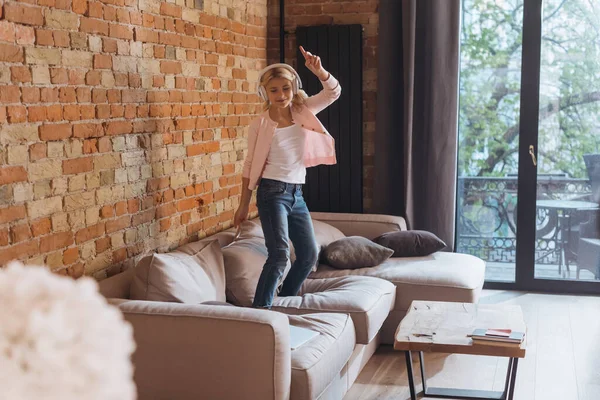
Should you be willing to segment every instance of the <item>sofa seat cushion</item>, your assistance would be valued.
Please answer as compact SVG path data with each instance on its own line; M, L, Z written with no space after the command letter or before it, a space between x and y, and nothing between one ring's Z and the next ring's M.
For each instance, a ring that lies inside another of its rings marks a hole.
M310 329L321 334L291 352L291 400L305 400L316 399L326 390L328 386L341 371L350 358L355 346L355 332L351 318L346 314L321 313L301 316L289 316L290 325Z
M394 310L407 310L413 300L449 301L462 302L477 302L484 282L485 274L485 262L479 258L465 254L441 252L437 252L428 256L422 257L399 258L393 257L376 267L342 271L323 264L319 265L318 270L310 275L310 278L330 278L348 275L355 275L381 278L393 283L396 287L396 294Z
M394 285L387 281L369 277L346 276L332 279L307 279L304 283L298 296L282 297L276 297L271 309L292 315L299 315L311 313L326 312L346 313L351 315L355 327L357 343L368 344L376 335L394 305L395 289Z

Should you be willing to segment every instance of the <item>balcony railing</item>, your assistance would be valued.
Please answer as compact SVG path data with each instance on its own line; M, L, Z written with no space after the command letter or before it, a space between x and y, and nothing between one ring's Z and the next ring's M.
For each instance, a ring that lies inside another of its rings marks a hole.
M458 182L457 243L457 251L475 255L487 261L494 262L514 263L516 254L517 189L517 176L497 177L459 177ZM547 176L539 175L537 186L537 199L578 200L588 200L591 191L588 179L575 179L557 175ZM557 264L558 252L548 251L556 248L556 233L558 218L556 212L538 209L536 216L536 241L535 258L537 264ZM572 226L576 227L579 221L572 221ZM565 239L576 241L576 237ZM571 234L577 235L576 228Z

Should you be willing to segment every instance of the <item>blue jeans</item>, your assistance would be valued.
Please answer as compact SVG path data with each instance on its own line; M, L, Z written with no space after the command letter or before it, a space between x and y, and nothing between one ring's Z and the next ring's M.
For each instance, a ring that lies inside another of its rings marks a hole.
M257 285L253 306L260 308L270 308L279 283L285 271L290 255L289 238L295 247L296 259L283 283L279 296L295 296L317 261L318 251L311 218L302 194L301 185L297 184L292 184L270 179L261 179L257 193L257 205L268 252L268 256Z

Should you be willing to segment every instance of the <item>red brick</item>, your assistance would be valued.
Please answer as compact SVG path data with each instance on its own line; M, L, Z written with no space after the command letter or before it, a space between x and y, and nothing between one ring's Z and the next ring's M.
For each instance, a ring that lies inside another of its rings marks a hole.
M107 90L105 89L96 89L96 88L92 90L92 101L95 103L106 103L108 99L107 98Z
M83 145L83 153L86 154L98 153L97 144L97 140L95 139L90 139L88 140L84 140Z
M67 160L63 160L63 173L64 175L81 173L88 172L93 170L93 157L85 157L81 158Z
M77 93L77 99L78 103L86 103L91 102L91 88L85 87L78 87L76 91ZM87 106L90 107L92 106Z
M102 153L111 151L112 149L112 145L110 139L107 137L103 137L98 140L98 151Z
M204 144L193 144L195 145L190 145L186 147L186 152L188 157L204 154L206 153L205 146Z
M24 62L24 55L22 46L17 46L10 44L0 43L0 61L5 62L11 62L20 63Z
M126 40L133 40L134 35L133 33L133 29L129 27L123 25L115 24L110 24L109 32L109 36L115 38Z
M40 100L40 89L36 87L22 87L22 99L23 103L38 103Z
M27 117L29 122L38 122L45 121L47 117L46 108L47 107L41 106L31 106L29 107L28 108L28 113Z
M83 17L80 20L80 32L100 34L108 37L109 31L109 23L96 19L92 19Z
M20 91L18 86L0 86L0 103L8 104L9 103L20 103ZM1 43L0 45L0 54L1 52ZM0 61L3 61L0 56Z
M199 206L199 199L191 198L187 198L189 199L182 200L177 202L177 209L179 212L186 211L191 209L196 208Z
M113 252L112 259L113 263L118 263L124 261L127 257L127 250L126 248L122 248Z
M99 124L91 123L81 124L73 125L73 133L74 137L82 138L99 137L104 136L104 129L102 124L98 123Z
M11 43L15 41L15 24L5 21L0 21L0 40L2 41L9 42Z
M133 216L132 226L136 226L153 221L155 218L155 211L154 209L150 209L140 213L139 213Z
M8 118L8 122L13 123L21 123L26 121L27 117L27 112L25 107L23 106L8 106L7 109Z
M63 119L62 114L62 107L58 104L47 107L47 117L48 121L55 122L60 121Z
M54 39L51 30L43 29L36 29L35 32L36 40L36 44L39 46L54 46Z
M149 43L159 43L159 37L158 32L153 31L148 29L137 27L135 27L134 32L135 41L137 41Z
M63 108L63 116L65 120L72 121L76 121L80 119L80 107L77 105L70 104L72 105L65 105Z
M13 66L9 69L11 69L11 78L12 82L16 83L20 83L31 82L32 80L32 76L31 72L29 68L25 66Z
M28 241L23 243L0 250L0 265L3 265L12 260L18 259L22 260L30 257L38 253L38 241Z
M97 224L80 230L76 232L75 239L76 243L79 244L93 239L98 238L104 234L105 230L105 226L104 222Z
M73 238L72 232L69 231L65 232L57 233L47 236L40 238L40 252L45 253L67 247L74 243Z
M78 14L83 15L87 12L88 6L88 1L86 0L73 0L72 3L72 11Z
M42 143L35 143L29 147L29 155L30 161L36 161L45 158L47 153L46 150L47 149L46 144Z
M112 67L112 57L109 55L94 54L93 63L95 69L111 69Z
M69 265L73 263L78 260L79 256L79 249L77 248L72 248L65 250L63 253L63 264L65 265Z
M71 1L73 0L55 0L56 8L63 10L70 10L71 6Z
M161 2L160 12L162 16L163 15L179 18L183 17L182 16L182 11L181 7L177 5L164 2Z
M117 121L113 122L106 123L106 135L116 135L132 133L133 129L132 123L128 121Z
M52 141L63 140L68 138L72 136L71 124L47 124L43 125L40 125L39 129L40 139L46 141Z
M75 88L71 87L63 87L59 88L59 98L60 102L65 103L76 103L77 99L76 92Z
M51 232L52 227L50 218L43 218L32 222L31 224L31 228L33 236L36 237L40 236L45 235Z
M27 172L24 167L20 166L11 166L7 167L0 167L0 185L10 184L11 183L18 182L27 181Z
M47 103L55 103L59 101L58 90L57 88L56 88L45 87L41 88L41 101Z
M161 73L168 74L181 74L182 72L182 67L180 62L174 61L161 61L160 66Z
M219 218L217 217L210 217L203 220L203 225L202 225L204 230L208 229L217 225L219 221Z
M5 229L0 229L0 246L7 246L9 243L9 233L8 229L4 228Z
M28 224L24 222L24 224L17 225L12 227L11 230L11 235L12 243L17 243L30 239L32 236L30 228Z
M100 214L102 218L110 218L114 217L115 213L115 208L112 206L110 206L106 205L101 208L101 210Z
M26 26L20 25L16 25L15 33L17 44L26 45L33 45L35 42L35 32L34 28Z
M13 2L5 4L4 9L4 15L6 20L23 24L28 25L38 25L40 26L44 24L43 16L42 12L42 8L23 5L16 3Z
M111 247L111 241L109 237L107 237L96 240L95 245L96 243L96 250L97 254L99 254L107 250Z
M68 69L69 82L67 82L71 85L83 85L85 82L85 71L81 69L70 69L69 71Z
M138 212L140 207L139 206L139 200L137 199L131 199L127 201L128 207L128 211L130 214L134 214Z
M171 219L167 218L165 218L160 220L160 231L162 232L166 231L170 228L171 224Z
M108 221L106 223L106 233L109 234L126 228L131 226L131 217L127 215L114 220Z
M116 215L119 216L126 214L128 211L127 202L123 201L116 203L115 207Z
M176 206L172 203L170 203L156 208L156 218L159 219L175 214L176 210Z
M68 32L62 31L53 31L53 37L54 45L58 47L65 47L65 48L70 46L70 36Z

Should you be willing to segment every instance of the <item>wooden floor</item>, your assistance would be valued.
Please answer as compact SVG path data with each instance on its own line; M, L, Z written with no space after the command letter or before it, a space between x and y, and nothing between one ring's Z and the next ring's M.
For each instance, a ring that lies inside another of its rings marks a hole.
M521 305L528 328L528 339L527 356L519 362L514 400L600 400L600 297L538 294L485 290L481 302L491 304L501 303ZM505 377L507 361L502 358L460 355L426 354L425 361L429 386L464 388L487 390L501 390ZM365 367L344 399L404 400L409 398L405 361L403 354L394 352L391 346L381 346ZM414 356L416 384L420 385L418 357Z

